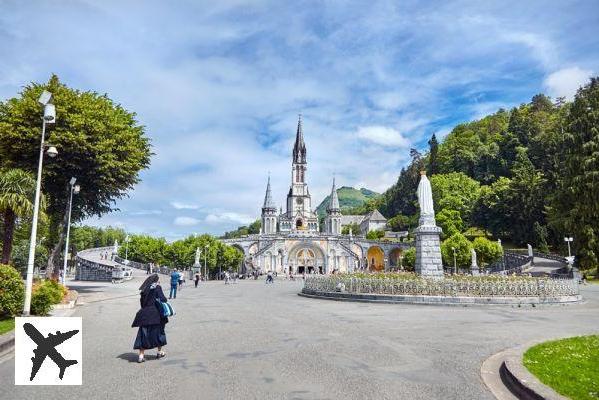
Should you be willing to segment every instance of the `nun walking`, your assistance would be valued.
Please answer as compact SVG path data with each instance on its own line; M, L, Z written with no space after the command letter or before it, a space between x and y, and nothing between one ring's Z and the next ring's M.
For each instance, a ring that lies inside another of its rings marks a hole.
M159 359L166 356L162 348L167 344L165 330L165 325L168 321L168 317L163 317L158 307L157 301L164 302L168 302L159 283L159 276L156 274L151 274L143 283L140 287L140 309L136 315L131 327L138 327L137 335L134 344L134 349L139 350L138 363L145 362L144 353L147 350L157 348L157 354L156 358Z

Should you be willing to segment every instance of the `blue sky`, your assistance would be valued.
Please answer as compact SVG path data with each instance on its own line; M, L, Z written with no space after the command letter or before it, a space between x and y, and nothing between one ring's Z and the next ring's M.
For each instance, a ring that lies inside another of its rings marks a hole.
M308 181L315 206L328 193L334 173L338 184L382 191L393 183L408 159L410 146L424 149L432 132L444 137L455 124L527 101L536 93L571 97L578 86L593 74L599 74L599 1L394 1L345 2L219 1L0 1L0 99L12 97L29 81L45 81L54 72L71 87L105 93L139 116L151 138L156 155L130 198L117 203L120 210L87 223L115 226L174 239L198 232L221 233L258 218L269 170L276 203L283 205L290 179L290 158L298 112L303 114L305 139L308 149Z

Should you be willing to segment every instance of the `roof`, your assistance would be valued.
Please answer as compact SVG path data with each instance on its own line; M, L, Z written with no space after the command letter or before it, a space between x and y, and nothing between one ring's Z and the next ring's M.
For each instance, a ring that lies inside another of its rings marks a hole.
M376 209L366 215L365 220L374 221L385 221L386 223L387 219Z
M355 223L355 224L359 224L364 220L365 216L363 215L341 215L341 225L349 225Z

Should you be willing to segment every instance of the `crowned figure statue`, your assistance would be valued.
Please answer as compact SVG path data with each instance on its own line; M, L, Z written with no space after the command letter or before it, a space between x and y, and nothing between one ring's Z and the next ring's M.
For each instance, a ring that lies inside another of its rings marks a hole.
M420 211L419 226L415 229L416 237L415 243L416 251L416 257L415 270L418 274L428 277L439 278L443 276L443 271L440 244L440 240L441 228L436 226L431 184L424 171L422 171L420 180L417 191L418 200Z

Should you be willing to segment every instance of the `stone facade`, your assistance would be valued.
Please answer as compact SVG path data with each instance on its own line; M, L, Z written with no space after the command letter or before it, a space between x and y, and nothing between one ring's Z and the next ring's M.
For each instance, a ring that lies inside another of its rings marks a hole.
M265 272L270 270L280 273L295 272L293 273L314 272L327 274L334 271L349 272L360 270L386 270L400 266L400 255L410 244L366 240L363 235L367 232L353 232L353 235L341 235L343 217L340 210L335 183L333 184L322 231L319 228L318 216L311 208L311 198L306 180L307 162L307 153L303 135L301 115L296 132L296 138L292 154L292 168L290 188L287 196L286 209L278 212L272 196L269 177L261 214L262 227L260 234L233 239L224 239L224 243L237 247L244 252L244 262L241 268L245 273L254 270ZM379 228L387 222L377 210L365 218L361 216L361 222L368 221L367 225Z

